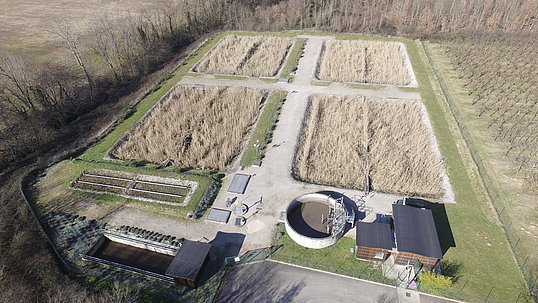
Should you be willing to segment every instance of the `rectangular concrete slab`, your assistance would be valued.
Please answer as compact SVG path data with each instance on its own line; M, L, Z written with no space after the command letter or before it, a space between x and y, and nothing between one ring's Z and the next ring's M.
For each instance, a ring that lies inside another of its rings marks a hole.
M244 174L236 174L233 178L233 179L228 189L228 192L231 193L240 194L244 194L246 190L249 181L251 177L250 175Z
M227 210L212 208L214 209L211 209L206 219L208 221L209 221L227 224L231 214L231 211Z

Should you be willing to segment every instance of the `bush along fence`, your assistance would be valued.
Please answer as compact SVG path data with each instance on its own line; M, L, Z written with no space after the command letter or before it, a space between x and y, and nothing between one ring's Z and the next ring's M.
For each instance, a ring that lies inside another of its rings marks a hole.
M207 209L210 208L217 196L220 188L222 184L221 185L221 180L216 178L212 178L211 184L206 192L200 200L199 204L196 208L194 215L194 219L198 219L202 217Z
M478 153L468 130L461 120L462 119L456 108L456 104L448 91L447 85L435 64L434 64L428 49L421 41L420 44L432 68L434 76L439 85L448 105L450 111L456 122L458 128L470 153L472 159L476 166L479 175L487 196L495 211L509 242L511 249L526 282L530 295L534 301L538 301L538 268L528 263L529 255L521 246L521 237L515 231L513 227L513 221L506 212L506 204L503 203L503 199L499 189L493 179L485 168L484 162ZM514 294L517 298L514 298L515 302L523 302L528 295L521 291ZM495 286L492 286L490 293L494 290ZM488 294L486 301L490 298Z

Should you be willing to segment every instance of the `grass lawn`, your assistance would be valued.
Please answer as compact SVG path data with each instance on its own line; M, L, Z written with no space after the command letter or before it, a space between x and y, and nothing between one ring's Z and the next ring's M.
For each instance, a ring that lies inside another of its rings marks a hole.
M310 83L310 85L321 86L330 86L333 82L326 81L312 80Z
M216 74L218 75L214 75L214 78L218 79L231 80L247 80L251 78L247 76L225 75L220 75Z
M378 269L371 269L367 267L371 262L357 260L354 253L350 252L350 248L355 249L355 240L347 237L340 239L335 245L321 249L310 249L299 245L295 242L285 233L283 224L277 225L277 233L283 233L276 245L284 245L269 257L271 259L326 271L387 284L394 285L394 281L389 279L384 278L380 268Z
M420 89L416 87L398 87L399 90L405 92L420 92Z
M388 86L369 84L351 83L346 83L345 85L350 88L355 89L363 89L378 90L382 89Z
M94 201L97 205L98 213L100 208L104 210L119 206L124 207L128 207L142 211L146 211L160 215L165 215L172 218L180 219L184 219L188 212L194 212L201 199L208 189L212 181L210 178L196 175L176 173L165 171L96 163L78 160L72 161L67 160L54 165L45 178L41 180L37 186L36 194L38 198L36 204L41 212L52 210L69 212L76 211L84 211L77 203L81 201ZM129 172L133 173L189 180L197 182L198 186L191 198L190 202L185 206L173 206L127 198L105 193L100 194L80 191L70 188L70 184L82 174L82 172L91 169L104 169Z
M251 135L247 146L240 161L240 166L250 166L252 162L263 158L263 155L267 146L271 140L273 131L281 109L287 95L287 91L274 91L269 97L257 124ZM258 149L253 145L259 144Z

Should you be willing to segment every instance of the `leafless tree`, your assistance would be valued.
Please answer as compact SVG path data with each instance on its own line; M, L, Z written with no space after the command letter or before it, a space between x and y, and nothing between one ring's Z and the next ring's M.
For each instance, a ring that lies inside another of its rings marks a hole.
M77 64L83 72L87 80L89 88L89 96L90 100L94 100L94 87L92 78L84 61L82 55L79 45L79 37L78 33L74 31L69 23L62 21L56 21L55 28L50 31L58 36L63 40L64 44L63 46L72 54Z

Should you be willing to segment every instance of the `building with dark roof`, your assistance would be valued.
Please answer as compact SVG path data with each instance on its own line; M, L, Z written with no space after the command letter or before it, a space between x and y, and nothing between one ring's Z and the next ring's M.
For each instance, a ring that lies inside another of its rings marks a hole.
M434 267L443 256L433 217L431 210L423 208L418 208L406 205L397 204L393 204L393 213L394 227L396 238L396 245L399 253L395 260L396 264L403 264L414 263L417 259L422 263L424 267L430 269Z
M186 240L184 240L178 252L167 269L165 274L168 276L173 277L176 282L192 288L196 287L203 271L209 260L209 252L211 248L212 244Z
M212 246L211 244L198 242L187 240L183 240L181 246L164 244L121 234L103 233L97 241L86 254L82 255L82 259L135 272L147 276L167 281L174 281L180 284L193 288L197 287L201 275L209 261L209 252Z
M390 224L386 223L375 222L373 223L359 222L356 226L356 243L357 247L356 254L356 258L364 260L377 260L381 261L385 259L385 257L389 255L393 247L392 234Z
M392 224L375 222L373 223L367 223L361 222L357 224L356 238L357 250L357 258L372 261L383 261L390 257L393 258L394 263L403 265L414 264L418 259L422 264L424 269L430 270L442 259L443 255L433 216L431 210L402 204L393 204Z

